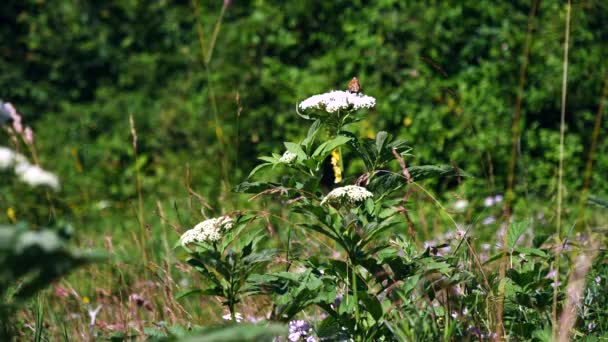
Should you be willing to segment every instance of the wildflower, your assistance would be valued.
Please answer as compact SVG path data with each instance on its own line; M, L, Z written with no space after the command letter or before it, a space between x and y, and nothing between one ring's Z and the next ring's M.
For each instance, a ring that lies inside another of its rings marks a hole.
M312 96L300 103L299 106L300 110L315 109L323 110L329 113L333 113L342 110L357 110L363 108L373 108L376 102L375 98L359 93L353 93L346 91L330 91L332 92Z
M486 197L484 200L484 206L486 207L490 207L494 205L495 204L495 200L493 196L492 198L490 195L490 197Z
M354 185L347 185L349 186L340 187L333 190L322 199L321 204L322 205L329 203L332 204L341 204L343 203L352 204L363 201L369 198L373 197L373 194L363 187Z
M331 154L331 163L334 174L334 183L340 183L342 180L342 172L340 166L340 155L338 150L334 149Z
M16 166L15 171L18 176L20 180L34 187L42 186L46 186L50 187L55 190L59 190L59 181L56 175L43 169L38 166L30 164L26 162L25 163L21 163Z
M466 231L460 228L457 229L455 234L458 239L463 239L466 235Z
M462 211L466 209L468 205L468 201L463 199L460 199L455 202L453 206L455 210L460 211Z
M503 200L503 196L501 195L498 195L494 196L494 203L497 204L501 203Z
M289 326L289 332L288 339L293 342L300 341L305 340L303 341L310 342L317 341L313 334L312 327L306 321L302 320L293 320L295 321L290 321Z
M27 162L27 159L22 155L8 148L4 147L0 147L0 170L5 170L15 166L14 165L25 163Z
M237 312L234 316L237 323L239 323L243 321L243 318L242 314ZM221 317L225 320L232 320L232 317L230 313L228 313L224 315Z
M594 279L597 285L598 283L598 286L601 282L601 278L600 276L596 276L598 277L594 277L596 278Z
M492 216L490 216L485 218L484 218L482 222L483 225L488 225L492 224L496 222L496 218Z
M233 225L233 220L228 216L222 216L217 218L212 218L199 223L193 228L185 232L180 238L182 245L185 245L196 242L203 242L207 241L209 242L218 241L221 237L221 233L231 229Z
M0 124L4 124L6 122L10 119L11 119L11 114L8 110L5 103L0 100Z
M31 127L27 126L25 129L23 137L24 137L25 142L29 145L33 145L34 141L34 133Z
M14 208L10 207L9 207L6 212L7 217L9 218L11 222L15 223L17 219L16 217L16 213Z
M297 155L291 152L287 151L285 151L281 158L278 160L282 163L284 163L289 164L296 160L297 156Z
M102 307L102 305L98 305L97 308L93 309L89 308L88 311L88 312L90 319L90 326L93 327L94 327L96 319L97 316Z

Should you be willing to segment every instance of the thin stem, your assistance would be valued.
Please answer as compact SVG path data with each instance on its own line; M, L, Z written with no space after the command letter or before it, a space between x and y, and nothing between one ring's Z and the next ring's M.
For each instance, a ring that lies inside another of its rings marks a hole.
M352 279L353 297L355 313L356 331L360 323L360 318L359 307L357 289L357 282L356 267L352 261L352 258L350 261L352 271L351 273Z
M608 96L608 74L604 80L604 85L595 119L591 140L591 144L585 169L583 188L581 192L579 214L577 222L577 229L580 231L585 220L585 205L587 201L591 179L593 162L595 155L603 114L605 108L604 106L606 99Z
M566 14L565 37L564 45L563 68L561 104L560 127L559 165L558 176L557 214L556 235L557 246L561 245L561 224L563 188L563 167L564 153L566 102L567 91L568 71L569 42L570 34L571 4L570 0L567 1L566 8ZM552 311L553 327L553 336L556 340L559 330L557 312L557 304L561 249L559 247L556 252L555 273Z
M144 222L144 218L143 195L141 176L139 168L138 156L137 141L137 133L132 113L131 115L130 113L129 120L131 130L132 140L132 146L134 153L134 161L136 180L136 188L138 196L138 210L137 217L140 228L140 238L141 248L143 255L144 266L145 265L147 266L143 269L147 269L148 259L146 249L146 231ZM146 276L148 271L145 271Z

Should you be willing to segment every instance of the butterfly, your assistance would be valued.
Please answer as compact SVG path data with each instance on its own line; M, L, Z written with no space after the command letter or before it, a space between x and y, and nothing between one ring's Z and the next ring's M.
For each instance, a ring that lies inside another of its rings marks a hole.
M348 91L351 93L359 93L362 91L361 86L358 79L355 77L353 77L351 81L348 84Z

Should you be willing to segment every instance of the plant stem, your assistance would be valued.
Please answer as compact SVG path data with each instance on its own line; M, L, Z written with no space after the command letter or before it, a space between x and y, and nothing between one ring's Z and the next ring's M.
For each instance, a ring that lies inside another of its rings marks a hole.
M568 71L569 40L570 36L571 2L568 0L566 7L566 17L565 34L564 49L563 66L562 89L561 102L560 125L559 167L558 172L557 216L556 233L556 244L561 247L561 223L563 187L563 169L564 153L566 102L567 91ZM556 251L554 286L552 311L553 327L553 340L557 339L559 334L557 306L560 262L561 248L558 247Z
M358 329L360 322L359 304L358 300L357 287L357 282L356 267L352 261L352 258L349 257L350 261L352 282L353 296L354 307L355 313L355 330L359 330Z

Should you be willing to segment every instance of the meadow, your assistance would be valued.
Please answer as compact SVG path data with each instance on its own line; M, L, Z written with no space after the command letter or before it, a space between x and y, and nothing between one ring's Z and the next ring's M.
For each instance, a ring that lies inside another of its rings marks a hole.
M331 1L115 1L9 0L2 8L0 57L0 341L570 341L600 341L608 338L608 239L608 149L606 107L608 93L607 4L600 0L562 1Z

